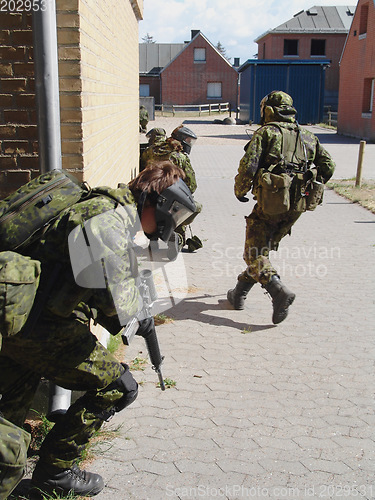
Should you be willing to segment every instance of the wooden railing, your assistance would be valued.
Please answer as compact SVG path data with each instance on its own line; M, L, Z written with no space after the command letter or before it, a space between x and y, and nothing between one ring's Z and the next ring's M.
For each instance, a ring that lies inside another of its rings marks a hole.
M198 113L200 117L202 113L207 113L210 115L213 113L220 113L227 112L231 113L230 105L229 101L225 103L221 103L190 105L171 105L167 104L155 105L155 110L161 112L161 116L164 116L164 114L171 114L174 116L178 113Z

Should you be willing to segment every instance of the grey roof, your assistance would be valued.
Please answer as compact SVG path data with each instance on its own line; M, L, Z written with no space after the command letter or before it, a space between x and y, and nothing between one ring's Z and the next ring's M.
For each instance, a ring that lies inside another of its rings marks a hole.
M293 18L287 21L273 29L271 29L264 33L255 40L256 43L265 36L274 33L348 33L355 13L356 6L314 6L307 10L303 10L294 15Z
M185 46L185 43L174 43L170 44L166 43L139 43L139 73L159 73L161 69L167 65L171 60L175 58L178 53L180 53Z

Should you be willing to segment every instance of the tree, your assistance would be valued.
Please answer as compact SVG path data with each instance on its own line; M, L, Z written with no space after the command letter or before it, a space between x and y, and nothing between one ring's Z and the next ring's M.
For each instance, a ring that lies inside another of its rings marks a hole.
M155 43L155 39L154 41L153 36L148 33L143 37L142 38L143 42L146 43Z
M222 45L220 41L218 41L216 45L216 49L229 61L232 59L226 55L226 50L224 46Z

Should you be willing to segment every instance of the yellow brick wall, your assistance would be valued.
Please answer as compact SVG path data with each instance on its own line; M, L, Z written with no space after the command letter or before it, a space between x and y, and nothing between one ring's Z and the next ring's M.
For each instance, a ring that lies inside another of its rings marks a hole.
M138 51L138 23L142 7L140 3L129 0L109 0L105 2L97 0L58 0L59 52L59 61L61 104L63 168L67 168L78 174L91 185L107 185L116 186L118 182L127 182L135 175L139 161L139 74Z

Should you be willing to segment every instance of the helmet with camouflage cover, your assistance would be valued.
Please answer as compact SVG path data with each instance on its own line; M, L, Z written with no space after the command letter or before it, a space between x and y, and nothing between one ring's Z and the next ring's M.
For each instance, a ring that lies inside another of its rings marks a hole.
M154 128L147 132L146 136L148 139L149 145L156 144L154 143L164 142L166 139L166 133L165 129L161 128Z
M293 106L293 100L291 96L282 91L277 90L269 93L262 99L260 103L261 125L262 125L270 121L293 122L295 121L296 110Z
M182 143L183 149L183 151L188 154L190 154L191 148L194 143L197 139L197 137L193 131L186 127L182 125L181 125L172 131L171 137L175 139Z

